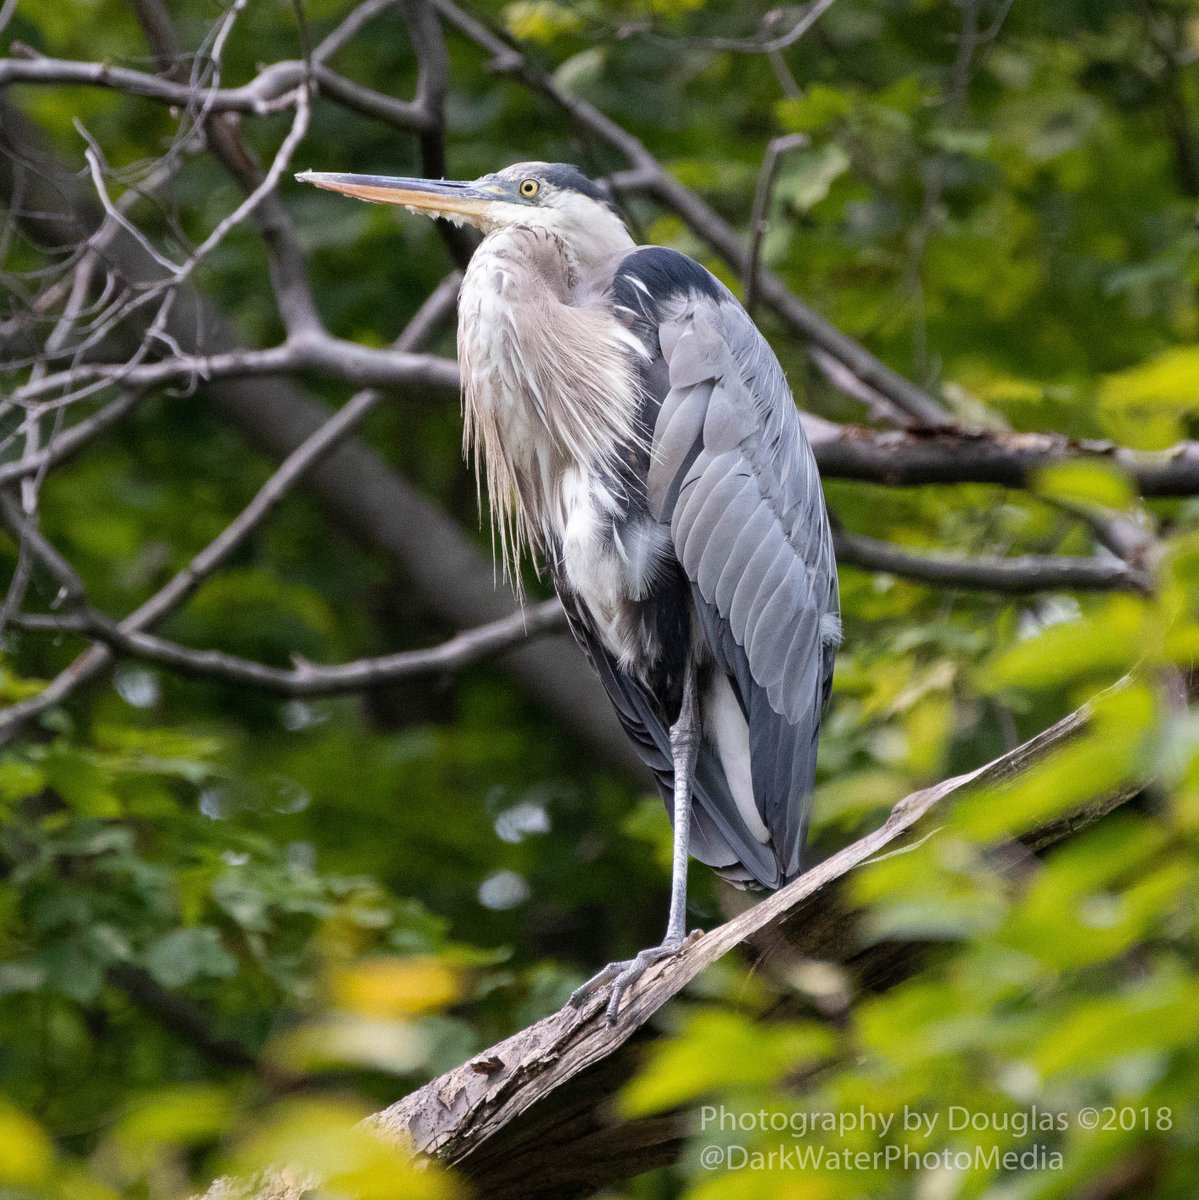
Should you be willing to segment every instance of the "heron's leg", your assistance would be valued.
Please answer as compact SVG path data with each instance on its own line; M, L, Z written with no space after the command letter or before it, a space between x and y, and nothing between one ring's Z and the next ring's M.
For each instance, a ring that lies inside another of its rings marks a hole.
M678 718L670 731L670 737L674 774L673 799L673 846L671 902L665 938L660 945L641 951L634 959L610 964L571 997L571 1003L577 1006L602 986L611 983L606 1015L609 1023L615 1023L623 994L655 963L679 953L686 939L686 902L693 778L701 732L695 684L695 668L689 657L685 667L682 701Z
M683 695L678 718L670 731L670 737L674 775L673 806L673 843L671 899L666 936L663 945L672 944L681 945L686 936L686 905L693 781L701 731L695 685L695 667L689 655L684 672Z

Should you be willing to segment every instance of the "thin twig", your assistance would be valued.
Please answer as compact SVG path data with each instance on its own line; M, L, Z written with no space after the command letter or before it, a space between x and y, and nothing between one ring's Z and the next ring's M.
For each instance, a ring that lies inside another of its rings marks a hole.
M775 180L782 157L791 150L806 147L810 142L805 134L789 134L773 138L766 148L755 191L751 215L749 248L743 282L745 295L744 304L746 311L752 313L757 291L761 243L768 227L769 206Z
M691 37L686 39L688 45L712 50L750 54L768 54L781 52L798 42L834 4L837 0L813 0L800 15L791 29L782 35L744 38L709 37Z
M149 363L88 364L49 375L14 390L9 398L20 405L61 393L53 403L58 406L76 402L97 389L115 386L151 388L228 378L292 373L306 371L352 382L391 386L409 384L458 390L458 371L454 361L430 355L367 347L316 332L293 337L279 345L265 349L228 351L208 356L194 356L180 351L169 358Z

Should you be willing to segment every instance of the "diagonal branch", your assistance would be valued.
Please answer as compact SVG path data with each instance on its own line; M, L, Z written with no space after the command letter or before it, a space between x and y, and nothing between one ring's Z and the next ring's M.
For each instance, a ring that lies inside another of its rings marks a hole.
M859 942L842 898L842 885L855 871L881 854L938 834L934 821L938 811L970 789L1007 780L1025 772L1078 734L1087 724L1090 709L1085 705L1042 733L978 769L914 793L899 802L882 825L720 927L691 940L681 954L650 969L613 1026L606 1023L602 994L579 1009L566 1007L475 1056L370 1118L376 1130L464 1173L487 1200L545 1200L566 1195L581 1195L674 1158L687 1127L676 1115L614 1126L611 1096L636 1066L633 1039L642 1040L650 1019L709 966L732 951L784 930L807 953L853 966L860 976L868 975L872 956ZM1131 798L1140 787L1130 785L1020 839L1029 850L1040 851L1070 837ZM203 1200L299 1199L301 1183L281 1172L251 1181L217 1180ZM892 946L875 952L875 968L894 956Z
M1091 712L1085 705L1042 733L982 767L912 794L898 802L882 826L825 860L788 885L716 929L691 942L679 956L656 966L643 978L613 1027L604 1020L605 996L597 995L578 1011L568 1006L378 1114L377 1123L388 1132L406 1132L421 1151L451 1163L461 1160L536 1103L578 1073L623 1045L651 1016L711 964L754 937L777 929L804 904L882 852L930 831L918 827L925 816L968 788L1009 779L1029 769L1084 728ZM1086 822L1129 798L1131 792L1110 798L1079 818ZM476 1068L481 1058L500 1065L486 1073ZM440 1098L454 1095L454 1105L448 1111Z

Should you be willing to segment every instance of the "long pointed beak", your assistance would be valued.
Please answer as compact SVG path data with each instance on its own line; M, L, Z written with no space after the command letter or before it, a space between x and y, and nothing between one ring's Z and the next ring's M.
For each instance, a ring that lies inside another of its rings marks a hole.
M468 218L478 217L498 196L488 193L471 183L364 175L328 173L307 171L296 175L297 180L362 200L403 206L411 210L438 215L448 215Z

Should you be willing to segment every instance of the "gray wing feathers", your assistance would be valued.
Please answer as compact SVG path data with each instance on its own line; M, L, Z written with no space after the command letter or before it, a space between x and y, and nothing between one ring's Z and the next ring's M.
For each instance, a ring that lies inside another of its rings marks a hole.
M655 423L646 495L652 516L670 525L674 546L692 587L707 641L719 665L733 679L749 724L754 795L779 857L775 869L787 877L797 872L813 779L820 712L833 662L829 636L836 623L836 572L817 470L782 372L764 339L728 293L721 299L699 294L679 299L674 314L659 323L659 339L670 382ZM736 844L739 852L750 851L743 831Z
M691 388L670 390L660 410L654 433L654 451L647 482L647 500L652 514L659 519L664 511L671 511L676 505L686 472L701 441L701 433L712 388L710 383L702 383ZM660 464L675 464L675 470L660 469Z

